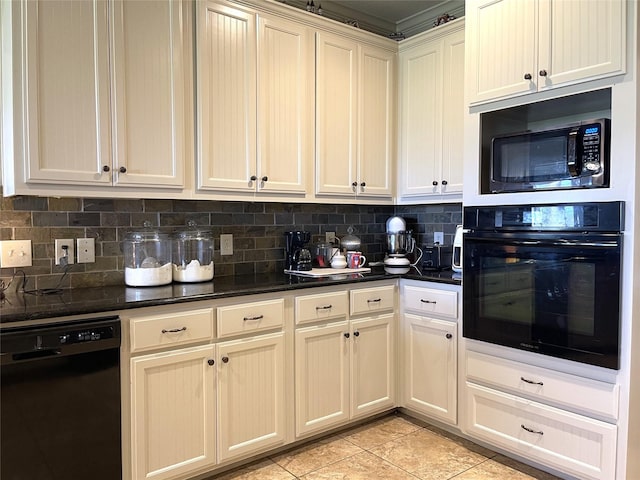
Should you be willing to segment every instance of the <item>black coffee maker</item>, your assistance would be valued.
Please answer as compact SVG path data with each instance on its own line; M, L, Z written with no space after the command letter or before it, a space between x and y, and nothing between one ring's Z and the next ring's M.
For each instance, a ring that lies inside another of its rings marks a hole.
M288 231L284 233L286 242L286 262L285 267L287 270L308 271L312 269L312 259L310 250L304 247L311 241L311 234L307 231Z

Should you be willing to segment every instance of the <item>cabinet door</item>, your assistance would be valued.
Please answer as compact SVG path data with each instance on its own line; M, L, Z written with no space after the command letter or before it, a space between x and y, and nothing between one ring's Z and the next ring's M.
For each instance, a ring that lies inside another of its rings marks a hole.
M357 190L353 183L357 184L357 81L357 52L358 46L356 42L328 33L322 32L316 34L316 60L317 64L316 79L316 194L354 194Z
M357 189L358 195L388 197L392 195L392 169L395 165L393 151L395 147L394 135L395 115L395 64L395 53L385 50L363 45L360 49L359 60L358 130L357 145Z
M626 46L626 3L622 0L595 0L583 1L539 0L540 18L539 36L540 42L539 49L538 76L542 70L546 71L546 76L539 76L539 90L625 72Z
M278 333L218 344L218 424L220 429L219 442L219 461L223 461L267 447L283 443L285 433L284 370L284 333Z
M197 91L198 183L198 188L209 189L254 192L256 184L250 179L255 173L256 151L256 22L254 14L210 1L196 3L197 15Z
M313 34L306 26L281 19L262 16L258 18L258 56L257 60L258 102L258 133L257 167L258 189L271 192L280 192L305 193L306 185L307 165L313 157L313 108L314 104L313 71L314 62Z
M537 91L538 76L536 70L538 35L538 1L496 0L467 0L466 5L467 52L468 56L469 102L475 103ZM532 79L524 78L528 74ZM577 2L568 2L573 5Z
M203 346L131 359L132 450L132 476L137 479L158 479L172 478L215 463L215 367L208 363L215 358L214 346Z
M465 113L464 100L464 84L465 38L464 31L461 30L445 37L443 43L442 135L442 146L441 175L439 180L442 194L460 194L463 190L463 171L464 145L461 134L464 130L464 117Z
M405 366L405 407L451 424L457 424L457 344L456 323L438 320L405 313L404 318Z
M300 329L295 332L296 426L297 436L319 431L347 421L349 417L349 362L350 338L348 322L339 322L330 324Z
M395 375L393 321L396 316L392 313L352 322L351 398L351 414L352 418L368 415L388 408L392 408L395 404Z
M113 167L116 184L127 186L151 185L169 187L183 187L185 161L192 161L188 154L185 106L188 101L185 95L185 83L191 78L185 72L189 71L189 63L185 50L190 39L185 31L186 17L190 10L182 12L188 2L168 0L149 2L137 2L117 0L111 4L111 19L114 31L112 56L113 72L113 133L114 155Z
M53 1L27 1L22 3L23 13L24 51L23 66L24 76L25 134L25 174L27 182L73 184L111 184L111 174L103 171L103 167L111 167L109 119L109 75L107 2L94 0L85 2Z
M442 150L442 132L443 126L441 120L443 82L442 69L442 41L433 41L400 53L401 83L400 158L401 168L400 193L402 197L436 194L440 192L439 185ZM432 183L438 181L438 186Z

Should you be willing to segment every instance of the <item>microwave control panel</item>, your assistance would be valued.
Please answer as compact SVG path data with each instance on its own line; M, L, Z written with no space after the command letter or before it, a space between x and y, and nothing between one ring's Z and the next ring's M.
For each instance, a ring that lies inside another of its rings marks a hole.
M584 127L582 138L582 164L584 173L596 173L600 171L601 167L600 159L601 143L601 126L598 124L593 124Z

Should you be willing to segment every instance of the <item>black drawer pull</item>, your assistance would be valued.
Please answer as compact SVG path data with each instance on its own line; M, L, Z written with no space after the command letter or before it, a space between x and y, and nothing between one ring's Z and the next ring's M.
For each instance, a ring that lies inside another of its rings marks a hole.
M368 298L367 303L377 303L381 302L381 298L376 298L378 299L369 299Z
M160 331L164 334L169 333L176 333L187 330L187 327L185 326L181 328L169 329L162 329L162 331Z
M332 306L330 303L329 305L322 306L318 306L317 305L316 310L328 310L332 308Z
M521 424L521 428L530 433L541 435L543 435L543 431L537 431L527 427L523 424Z
M434 304L438 303L435 301L431 301L422 299L420 301L423 303L430 304Z
M543 382L538 382L531 380L525 378L521 376L521 378L520 376L521 381L528 383L528 384L537 385L543 386Z
M259 320L264 318L264 315L257 315L259 316L248 317L244 317L243 320L246 321L252 321Z

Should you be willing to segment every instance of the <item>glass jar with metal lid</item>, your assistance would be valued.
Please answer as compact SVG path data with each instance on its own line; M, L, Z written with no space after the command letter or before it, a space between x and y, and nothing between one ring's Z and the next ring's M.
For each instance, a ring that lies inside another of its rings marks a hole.
M166 285L172 283L171 244L169 235L152 228L150 222L145 222L143 229L127 233L123 241L124 264L125 270L125 284L134 287Z
M198 228L195 222L189 221L186 229L174 233L172 241L173 269L173 280L179 282L199 282L211 280L214 272L213 263L213 241L212 232L208 230Z

